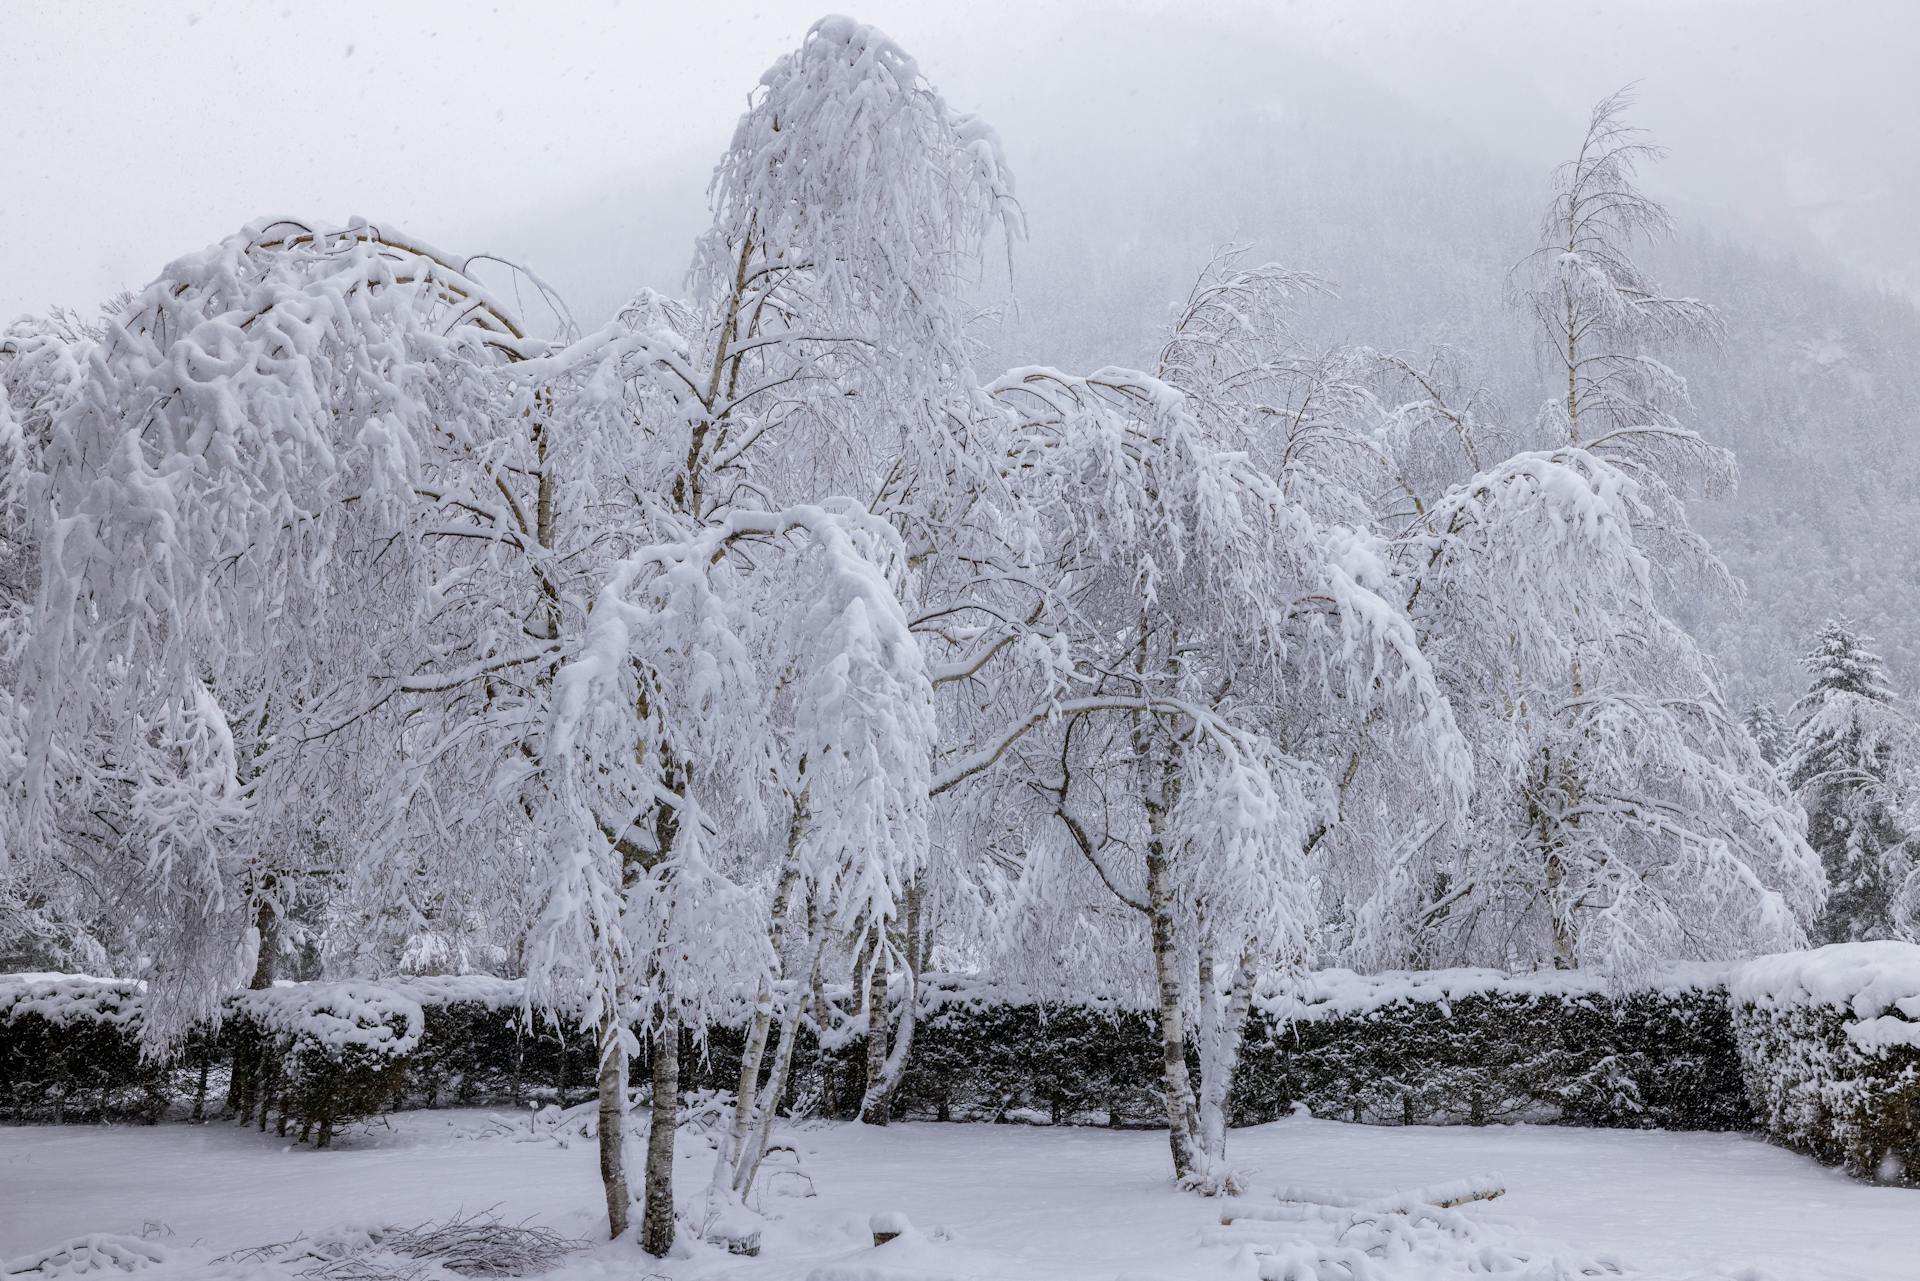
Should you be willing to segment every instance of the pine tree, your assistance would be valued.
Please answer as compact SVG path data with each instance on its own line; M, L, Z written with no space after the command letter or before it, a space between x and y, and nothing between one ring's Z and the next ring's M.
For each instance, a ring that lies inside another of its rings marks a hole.
M1809 690L1793 707L1794 732L1784 771L1807 813L1809 840L1820 856L1829 881L1829 895L1815 935L1822 942L1914 936L1916 925L1911 896L1916 875L1914 830L1909 813L1916 755L1916 725L1899 706L1882 661L1867 638L1844 621L1830 621L1821 627L1802 663L1810 675Z
M1779 766L1791 748L1790 731L1771 703L1757 703L1750 708L1743 719L1743 725L1759 750L1762 757L1769 765Z

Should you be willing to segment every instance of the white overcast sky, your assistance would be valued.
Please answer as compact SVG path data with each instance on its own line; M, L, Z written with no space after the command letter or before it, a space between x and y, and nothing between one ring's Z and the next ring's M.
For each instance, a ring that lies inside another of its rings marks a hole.
M283 213L336 223L355 213L396 223L452 250L507 248L535 259L578 255L579 246L539 244L540 214L655 169L662 175L653 224L696 226L702 199L691 158L716 155L758 74L826 9L826 3L475 2L445 3L46 3L0 0L0 319L55 303L85 306L259 216ZM1913 210L1920 204L1920 0L1428 0L1245 4L868 3L853 12L889 31L957 105L982 112L1010 142L1058 130L1059 69L1071 68L1075 129L1100 118L1099 98L1176 115L1212 57L1233 58L1249 33L1312 51L1453 121L1479 142L1532 164L1551 163L1577 134L1587 103L1628 80L1643 81L1638 118L1674 150L1659 179L1669 194L1694 206L1736 210L1752 224L1813 238L1861 273L1920 292ZM1161 47L1180 63L1163 76L1103 76L1086 62L1097 47L1130 49L1127 66L1149 66ZM515 227L522 244L492 244Z

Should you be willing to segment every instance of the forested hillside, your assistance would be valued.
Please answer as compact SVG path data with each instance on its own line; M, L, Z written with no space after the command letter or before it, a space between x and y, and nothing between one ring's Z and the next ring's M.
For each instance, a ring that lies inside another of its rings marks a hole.
M976 327L997 365L1039 360L1069 368L1144 362L1200 263L1227 240L1326 279L1333 294L1304 302L1301 332L1311 345L1364 345L1419 358L1448 347L1484 386L1481 414L1524 432L1553 391L1513 299L1508 272L1535 242L1539 169L1463 135L1441 116L1343 67L1298 50L1258 44L1223 62L1211 39L1168 29L1148 66L1138 45L1093 31L1083 39L1096 56L1062 66L1046 125L1006 139L1030 233L1005 265L989 267L980 296L997 309ZM1695 522L1746 587L1745 597L1703 602L1694 622L1719 659L1732 700L1789 703L1803 686L1795 660L1822 619L1844 614L1878 637L1899 689L1920 690L1920 536L1910 498L1920 479L1920 311L1911 299L1859 280L1810 241L1788 242L1732 209L1675 207L1676 235L1647 254L1665 286L1719 308L1723 339L1682 348L1672 359L1693 390L1696 426L1737 457L1738 489L1693 503ZM623 301L623 280L676 289L681 247L698 228L705 160L690 153L681 165L624 178L534 224L503 229L503 239L545 263L590 324ZM1119 113L1100 86L1124 76L1171 76L1190 110L1170 118L1145 97Z

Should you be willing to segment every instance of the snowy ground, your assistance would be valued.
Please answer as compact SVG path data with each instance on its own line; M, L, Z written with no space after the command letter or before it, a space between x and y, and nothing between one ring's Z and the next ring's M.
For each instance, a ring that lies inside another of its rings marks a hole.
M818 1195L770 1197L763 1256L746 1260L703 1249L661 1265L623 1244L580 1253L555 1278L736 1277L744 1281L925 1281L931 1277L1053 1281L1274 1276L1277 1261L1260 1253L1291 1237L1334 1241L1328 1225L1292 1222L1221 1229L1221 1203L1173 1191L1165 1181L1166 1139L1158 1133L1006 1126L905 1124L883 1130L825 1125L797 1135ZM1473 1232L1539 1259L1613 1260L1631 1276L1903 1281L1920 1277L1920 1192L1859 1185L1786 1152L1740 1136L1534 1128L1373 1128L1300 1118L1233 1134L1232 1155L1266 1185L1308 1185L1370 1195L1492 1171L1509 1192L1463 1210ZM228 1125L103 1128L0 1128L0 1259L12 1260L84 1233L145 1234L165 1260L148 1277L244 1277L260 1271L210 1260L233 1249L339 1226L405 1223L494 1205L510 1220L533 1216L571 1235L593 1237L600 1205L593 1148L475 1137L487 1113L448 1111L404 1114L330 1152L303 1149ZM900 1211L926 1236L872 1249L867 1234L871 1214ZM1460 1275L1416 1250L1376 1270L1381 1279ZM682 1153L687 1192L701 1185L709 1157L696 1139Z

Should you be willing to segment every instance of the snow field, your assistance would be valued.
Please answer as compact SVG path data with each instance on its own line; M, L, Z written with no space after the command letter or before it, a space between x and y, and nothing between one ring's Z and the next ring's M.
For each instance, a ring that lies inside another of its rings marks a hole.
M1186 1281L1279 1278L1287 1258L1320 1257L1385 1233L1398 1243L1368 1264L1370 1281L1425 1281L1486 1270L1613 1265L1630 1278L1738 1278L1742 1281L1912 1281L1920 1272L1920 1192L1863 1185L1748 1136L1536 1127L1368 1128L1302 1117L1233 1133L1233 1155L1253 1187L1231 1203L1173 1191L1166 1177L1166 1136L1159 1132L979 1125L818 1125L793 1134L806 1177L777 1174L767 1181L762 1255L746 1259L698 1245L665 1262L648 1259L629 1243L607 1245L592 1143L519 1142L519 1126L494 1126L485 1110L406 1113L343 1137L338 1151L316 1152L230 1125L98 1128L22 1127L0 1130L0 1260L17 1261L86 1233L145 1234L164 1261L141 1274L160 1279L284 1277L266 1266L213 1262L242 1247L494 1208L508 1222L529 1218L595 1244L549 1275L563 1281L608 1277L734 1278L738 1281ZM1503 1196L1384 1225L1352 1222L1353 1204L1407 1190L1457 1187L1499 1183ZM683 1134L678 1170L682 1207L696 1203L713 1159L701 1137ZM902 1215L912 1230L876 1250L873 1225ZM1276 1187L1319 1204L1276 1202Z

